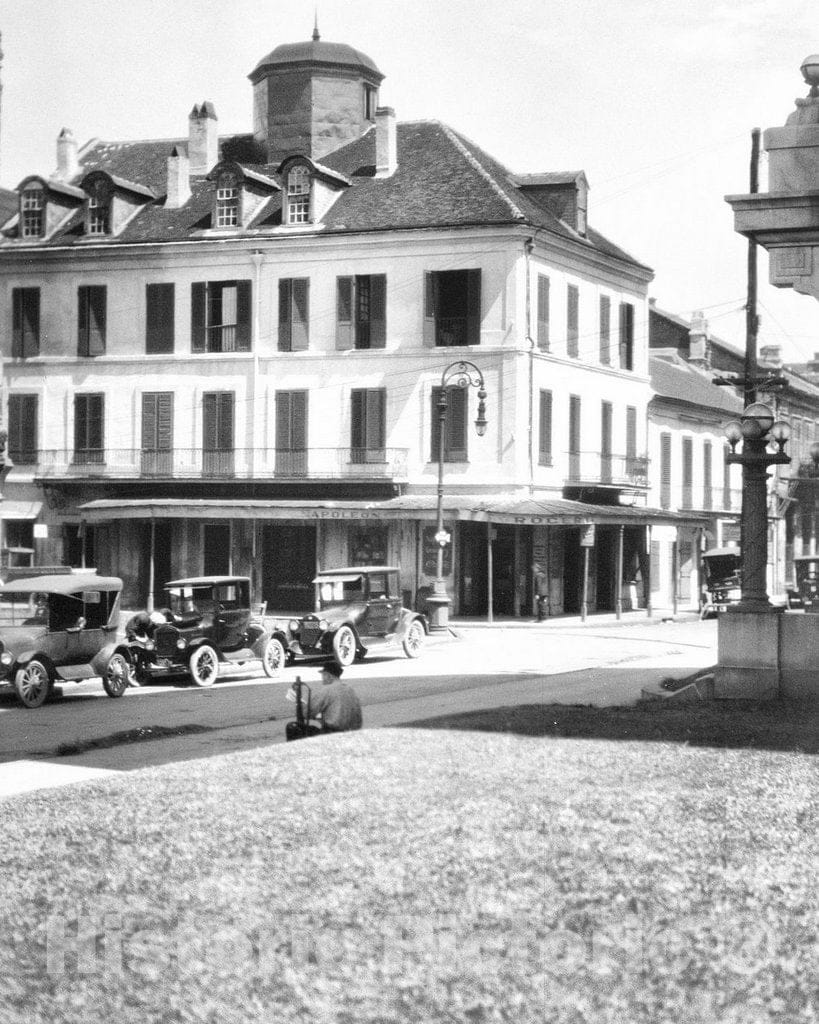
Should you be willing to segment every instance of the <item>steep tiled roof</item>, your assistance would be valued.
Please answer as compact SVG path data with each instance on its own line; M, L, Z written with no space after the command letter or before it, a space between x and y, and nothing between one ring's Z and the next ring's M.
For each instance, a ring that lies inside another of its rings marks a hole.
M652 390L661 398L696 406L708 410L736 416L742 412L743 404L731 389L713 384L710 378L677 356L667 358L650 355L649 361Z
M321 231L370 231L489 225L521 224L555 234L635 266L644 266L591 228L584 237L519 188L514 175L475 144L438 121L420 121L397 124L397 170L389 177L375 177L375 128L371 129L359 139L322 158L323 167L349 181L325 215ZM153 191L159 200L145 205L110 242L115 243L182 240L210 225L213 185L202 176L192 178L190 199L181 209L165 209L167 158L176 150L187 151L187 138L128 142L91 141L80 153L80 169L73 183L79 183L88 172L98 169ZM251 135L220 137L221 156L237 161L253 173L278 181L276 167L259 162L259 151ZM281 224L281 196L269 199L248 227L256 229ZM63 232L49 241L53 244L70 244L73 236Z

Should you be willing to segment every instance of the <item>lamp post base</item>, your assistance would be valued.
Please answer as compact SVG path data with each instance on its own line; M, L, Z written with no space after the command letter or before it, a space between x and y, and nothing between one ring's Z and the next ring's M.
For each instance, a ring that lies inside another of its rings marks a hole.
M449 621L450 598L443 585L439 586L437 581L432 592L426 600L428 611L430 632L439 632L448 629Z

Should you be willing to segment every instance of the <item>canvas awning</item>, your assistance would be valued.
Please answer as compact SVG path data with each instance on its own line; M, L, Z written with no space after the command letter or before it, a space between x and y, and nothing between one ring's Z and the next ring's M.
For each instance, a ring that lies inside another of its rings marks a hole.
M0 519L11 520L33 520L38 518L40 514L42 506L42 502L38 501L28 501L4 499L0 499Z
M409 495L380 501L342 501L266 499L152 499L132 500L100 499L80 505L79 512L85 522L94 523L128 520L199 519L338 521L349 520L391 520L410 519L434 521L437 513L436 495ZM444 496L444 516L448 520L518 525L705 525L712 517L706 514L682 513L637 506L597 505L560 498L522 498L507 494L482 495L453 494Z

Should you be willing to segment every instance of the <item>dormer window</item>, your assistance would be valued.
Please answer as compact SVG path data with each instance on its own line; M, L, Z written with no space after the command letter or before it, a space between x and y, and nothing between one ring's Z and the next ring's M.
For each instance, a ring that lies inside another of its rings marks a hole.
M287 177L287 223L292 224L308 223L310 220L311 178L308 168L302 164L297 164L289 170Z
M216 192L216 228L238 227L239 223L239 204L240 190L236 175L232 172L224 172L218 177Z
M22 193L21 200L21 234L23 238L41 237L43 233L44 221L44 190L39 184L25 188Z
M103 235L110 233L110 219L111 191L105 179L99 178L89 184L88 195L86 229L87 235Z
M378 103L378 90L365 82L364 87L364 115L367 120L375 122L375 116Z

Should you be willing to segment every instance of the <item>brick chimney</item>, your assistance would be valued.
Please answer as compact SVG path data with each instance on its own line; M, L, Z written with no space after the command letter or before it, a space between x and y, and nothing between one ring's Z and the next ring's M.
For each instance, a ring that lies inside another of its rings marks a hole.
M201 106L195 105L189 116L189 140L188 151L190 174L195 175L203 175L208 173L218 161L218 121L213 104L209 101L205 101Z
M62 181L67 182L71 181L79 172L78 150L77 143L70 129L64 127L59 134L57 141L57 178Z
M782 359L781 346L777 344L769 344L761 347L759 351L759 362L764 364L769 367L778 368L782 368Z
M172 154L167 158L167 185L165 205L166 209L177 209L185 205L191 195L190 182L190 162L188 156L178 147L174 147Z
M376 132L376 178L388 177L394 174L397 168L397 137L395 111L390 107L378 107L375 114Z
M703 370L709 370L711 365L710 360L710 343L707 324L702 311L695 311L692 316L689 332L689 362Z

